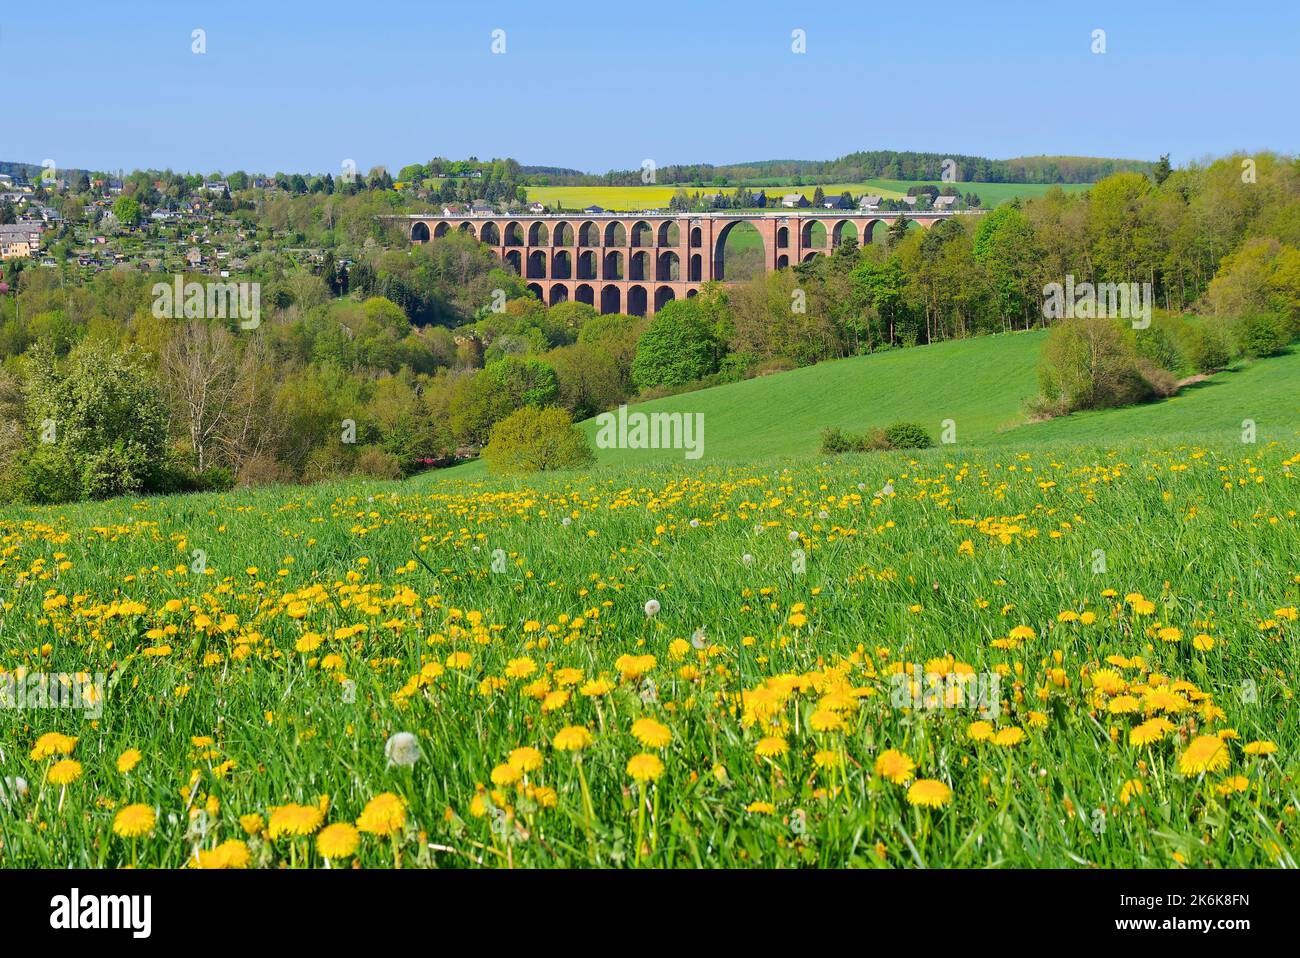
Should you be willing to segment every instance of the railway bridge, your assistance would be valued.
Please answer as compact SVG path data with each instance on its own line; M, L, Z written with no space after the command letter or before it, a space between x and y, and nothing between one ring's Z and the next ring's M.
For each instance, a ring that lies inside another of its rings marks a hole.
M742 222L754 226L763 244L763 267L770 272L829 253L850 237L863 245L904 215L926 229L941 220L967 214L963 212L883 212L795 209L787 211L676 214L650 213L562 213L523 215L410 215L384 218L401 221L412 243L424 243L458 229L490 247L503 263L525 279L530 290L549 306L573 299L594 306L601 313L651 314L669 301L695 295L704 281L727 281L724 251L728 234Z

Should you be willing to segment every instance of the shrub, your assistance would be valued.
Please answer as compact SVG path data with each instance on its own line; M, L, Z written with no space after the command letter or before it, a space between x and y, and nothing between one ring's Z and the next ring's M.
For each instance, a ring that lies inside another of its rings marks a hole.
M1161 317L1145 329L1136 331L1135 335L1136 351L1139 356L1155 366L1173 373L1178 373L1189 365L1179 345L1176 334L1181 330L1177 319Z
M520 473L575 468L588 465L594 461L594 453L585 435L575 427L567 411L556 406L542 410L526 405L494 425L483 454L491 473Z
M1226 367L1232 359L1229 345L1218 324L1207 320L1190 328L1184 340L1183 348L1189 365L1195 372L1204 374L1213 373Z
M934 444L932 438L920 424L900 422L891 425L884 430L884 435L891 448L898 449L914 448L918 449L929 448Z
M671 302L655 313L649 325L638 340L632 368L633 381L641 389L664 385L675 386L698 380L716 371L718 344L711 319L706 309L694 302L696 298Z
M1062 321L1053 327L1043 347L1039 376L1042 394L1037 406L1060 415L1077 410L1106 408L1133 403L1151 397L1153 389L1143 376L1131 336L1111 319L1093 318Z
M821 451L826 454L858 453L883 450L894 448L886 435L886 430L876 427L871 428L863 433L847 433L836 427L827 427L822 434Z
M1278 354L1286 347L1290 339L1289 325L1279 316L1269 313L1258 313L1240 318L1236 324L1236 333L1242 353L1252 357L1265 357Z
M397 457L376 446L367 446L358 451L353 473L373 478L393 480L402 478L403 474L402 464Z
M17 492L20 499L31 503L54 504L73 501L81 497L81 478L69 459L53 446L39 444L17 472Z

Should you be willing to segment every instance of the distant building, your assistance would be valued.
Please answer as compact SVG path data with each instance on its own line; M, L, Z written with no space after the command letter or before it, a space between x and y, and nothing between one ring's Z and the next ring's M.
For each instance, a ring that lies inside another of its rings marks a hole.
M882 200L882 196L878 195L865 195L860 198L858 205L859 209L871 211L877 210Z
M0 259L4 260L31 256L40 251L42 226L28 222L23 223L0 225Z
M781 199L781 206L788 208L801 208L809 206L809 202L805 196L801 193L784 194Z
M960 197L949 195L941 195L934 198L932 206L935 211L951 210Z
M849 207L849 204L844 201L841 195L823 197L822 207L826 209L844 209Z
M535 201L529 204L528 209L529 213L534 214L541 214L546 212L546 206L539 201Z
M587 206L583 210L583 212L589 214L600 214L608 211L603 208L595 204Z
M495 211L493 205L484 201L475 201L470 204L470 213L473 215L492 215Z

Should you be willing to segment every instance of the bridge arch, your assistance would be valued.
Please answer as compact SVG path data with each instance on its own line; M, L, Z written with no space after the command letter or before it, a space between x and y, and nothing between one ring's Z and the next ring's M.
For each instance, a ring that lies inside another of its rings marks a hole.
M491 246L498 246L502 245L500 241L500 230L496 223L488 222L481 227L479 238L481 242Z
M601 291L601 298L599 311L603 314L618 313L622 311L621 298L621 293L619 287L611 284L603 287Z
M532 279L542 279L547 278L547 259L546 252L541 249L530 251L527 261L527 278Z
M550 245L550 233L547 226L544 222L538 221L530 225L528 236L528 246L546 246Z
M636 281L650 279L650 255L646 250L641 250L632 254L629 261L628 279Z
M549 301L549 305L554 306L568 301L569 296L567 286L558 283L553 285L550 290Z
M648 247L653 245L653 239L654 233L648 222L642 220L634 222L631 228L629 236L629 245L633 247Z
M659 254L656 270L656 281L680 281L680 259L677 253L670 249Z
M577 286L574 293L574 299L578 302L594 306L595 301L594 294L594 290L592 286L584 283Z
M801 238L801 245L805 248L827 248L828 232L824 223L819 220L808 220L802 225Z
M458 227L460 231L466 233L472 237L476 237L476 232L473 223L467 222L462 222Z
M680 245L680 231L677 223L673 221L669 220L661 224L658 231L658 246L676 246Z
M414 223L411 232L411 238L412 242L424 243L429 241L431 237L429 227L427 223L420 221Z
M635 316L645 316L647 312L647 292L645 287L640 285L629 286L627 297L627 313Z
M551 278L556 279L571 279L573 266L570 251L562 249L556 251L552 258Z
M577 279L597 280L597 261L598 251L591 249L583 249L579 254L577 260Z
M525 246L525 241L523 229L520 223L513 221L506 223L503 236L503 245L508 246Z
M742 225L746 227L745 233L752 232L760 248L766 247L762 235L752 224L744 220L734 220L727 223L718 233L715 241L714 256L714 274L713 279L727 280L725 248L728 238L736 228ZM765 262L765 248L760 256L760 262Z
M832 242L832 246L837 248L848 239L858 242L859 236L858 228L854 222L850 220L840 220L834 224L831 236Z
M789 248L789 226L780 226L776 232L776 248L783 249Z
M782 269L787 268L789 264L789 256L786 254L781 254L777 256L776 265L776 269Z
M688 272L688 281L693 282L702 282L702 256L698 253L694 253L690 257Z
M504 259L505 264L510 268L518 275L523 276L522 259L522 253L517 249L511 249L506 252Z
M605 256L602 277L605 280L624 280L624 271L623 254L618 250L608 252Z
M657 312L663 308L667 303L675 300L675 294L672 288L668 286L659 286L655 292L655 311Z
M883 242L888 230L888 223L880 219L869 219L863 225L859 241L862 246L875 242Z
M526 289L540 301L545 302L542 287L536 283L528 283Z
M552 237L552 246L560 246L571 247L576 245L573 227L567 222L562 221L555 224Z
M439 222L434 228L434 238L441 238L447 235L450 229L449 225L445 222Z
M701 228L697 226L692 228L690 232L690 247L695 248L703 247L702 236L702 232Z
M605 247L623 247L628 245L627 240L627 233L626 229L621 222L614 221L607 225L605 231Z
M582 247L599 247L601 244L600 240L601 234L599 225L593 221L588 220L582 223L578 232L578 245Z

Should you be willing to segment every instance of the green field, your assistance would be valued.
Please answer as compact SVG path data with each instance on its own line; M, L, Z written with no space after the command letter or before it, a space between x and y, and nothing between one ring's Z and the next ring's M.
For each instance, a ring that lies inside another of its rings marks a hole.
M695 192L733 194L735 188L648 185L644 186L596 186L592 187L562 186L528 187L528 201L540 201L552 207L560 205L569 210L578 210L593 204L616 211L666 208L679 187L691 194ZM973 192L978 194L985 206L992 207L1016 197L1029 198L1040 196L1052 187L1047 185L1029 184L958 183L946 184L935 181L932 185L956 187L962 194ZM848 189L855 197L865 193L891 198L903 197L910 187L924 184L897 180L875 179L857 183L829 184L821 187L826 195L837 195ZM811 199L817 187L811 186L766 188L769 196L799 192ZM1088 184L1067 184L1060 187L1069 193L1087 190Z
M1051 445L1099 445L1127 440L1194 441L1228 440L1239 435L1245 418L1255 421L1259 441L1293 441L1300 432L1300 349L1272 359L1242 364L1190 386L1170 399L1114 410L1076 414L1041 423L1031 423L1024 404L1037 390L1038 353L1046 333L1035 331L936 344L840 360L632 406L640 412L703 413L707 460L728 462L795 461L819 456L820 434L828 425L856 432L901 421L918 421L938 442L947 418L956 424L956 450ZM597 449L602 466L682 461L681 451ZM483 474L482 462L476 461L456 468L458 474ZM595 421L581 424L588 436L597 434Z
M645 404L641 409L706 413L705 459L606 451L589 472L498 479L457 468L406 482L365 482L0 510L0 682L103 674L103 692L70 709L21 704L0 709L0 867L537 867L1296 867L1300 727L1294 685L1300 579L1299 354L1251 363L1164 403L1023 426L1041 334L990 337L846 360ZM958 444L922 451L828 458L815 451L823 425L857 428L914 418L938 434L943 418L956 421ZM1239 417L1258 418L1258 443L1242 444Z

